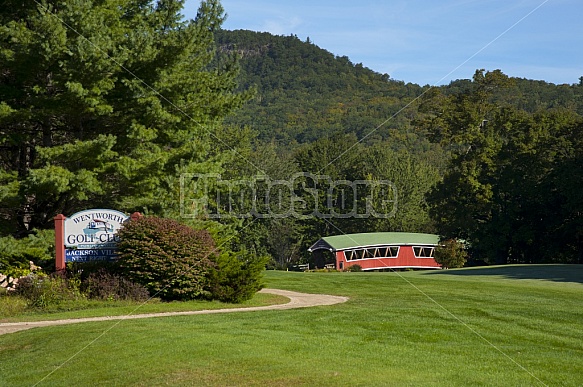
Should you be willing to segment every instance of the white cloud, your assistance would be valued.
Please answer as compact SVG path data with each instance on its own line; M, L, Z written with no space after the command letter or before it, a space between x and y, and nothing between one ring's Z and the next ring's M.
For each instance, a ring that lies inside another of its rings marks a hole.
M263 21L261 31L269 32L275 35L288 35L293 33L302 24L302 20L296 16L290 17L280 17L276 19L271 19Z

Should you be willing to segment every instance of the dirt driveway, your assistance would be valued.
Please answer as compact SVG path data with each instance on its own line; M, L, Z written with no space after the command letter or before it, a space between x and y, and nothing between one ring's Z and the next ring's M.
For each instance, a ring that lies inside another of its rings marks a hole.
M284 296L290 299L289 303L257 307L238 308L194 311L172 312L129 315L85 318L30 322L0 323L0 335L40 327L88 322L118 320L173 316L220 313L245 312L267 310L278 310L330 305L346 302L348 297L314 294L309 294L276 289L263 289L259 292Z

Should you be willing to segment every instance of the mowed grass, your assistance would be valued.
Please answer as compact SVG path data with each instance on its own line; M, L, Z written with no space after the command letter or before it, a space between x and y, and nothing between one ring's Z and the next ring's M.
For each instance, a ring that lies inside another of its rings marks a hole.
M313 293L343 295L351 298L346 304L289 310L157 318L81 324L34 329L0 337L0 385L119 385L314 386L458 385L511 386L553 385L576 386L583 384L583 267L579 266L510 267L431 272L373 273L314 273L266 272L266 281L269 287Z

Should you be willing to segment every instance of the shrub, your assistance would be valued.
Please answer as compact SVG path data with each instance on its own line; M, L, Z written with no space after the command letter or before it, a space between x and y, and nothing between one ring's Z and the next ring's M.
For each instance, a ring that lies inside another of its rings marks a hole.
M467 260L467 251L462 243L454 239L448 239L440 242L439 246L435 250L435 261L440 264L445 268L456 268L463 267Z
M147 288L151 295L166 300L184 300L205 297L209 297L209 274L214 265L210 258L216 254L214 241L207 231L193 229L170 219L164 219L153 217L144 217L137 220L129 222L119 231L120 242L118 244L118 264L126 278Z
M19 279L18 283L15 289L16 294L26 299L29 306L39 308L47 308L51 306L57 305L64 301L73 300L82 298L79 287L79 282L75 279L68 279L64 276L57 274L50 275L33 273Z
M0 238L0 273L10 277L18 278L27 275L31 273L31 267L30 262L34 262L37 265L44 266L53 264L54 260L54 231L50 230L36 230L25 238L19 239L9 236Z
M362 271L362 267L359 265L357 263L346 268L346 271L351 272L358 272Z
M84 283L90 275L102 272L121 275L121 269L116 261L90 261L86 262L66 262L66 270L69 275L79 276Z
M109 301L116 300L146 301L149 297L148 291L144 286L135 283L119 275L108 272L104 269L90 274L82 284L82 289L89 299L105 300Z
M210 291L212 299L217 299L224 302L239 303L249 299L258 291L262 288L261 277L263 271L270 258L267 256L262 256L258 257L246 251L241 251L237 252L222 252L216 259L216 266L210 271Z

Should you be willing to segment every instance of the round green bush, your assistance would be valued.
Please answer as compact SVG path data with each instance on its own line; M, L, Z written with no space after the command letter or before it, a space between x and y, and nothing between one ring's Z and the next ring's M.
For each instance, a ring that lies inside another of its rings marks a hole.
M126 223L119 233L120 241L118 245L118 263L125 277L134 282L145 286L153 297L158 297L164 300L185 300L199 298L210 298L209 285L209 275L215 264L216 248L214 240L206 230L195 230L174 220L154 217L143 217Z
M463 243L454 239L448 239L446 240L442 240L439 245L435 250L435 261L440 264L444 268L459 268L463 267L467 260L467 252Z
M212 298L223 302L236 303L240 303L249 299L258 291L264 287L261 281L262 274L269 259L267 256L257 256L245 250L236 252L230 251L222 252L216 259L216 267L210 271L210 289Z

